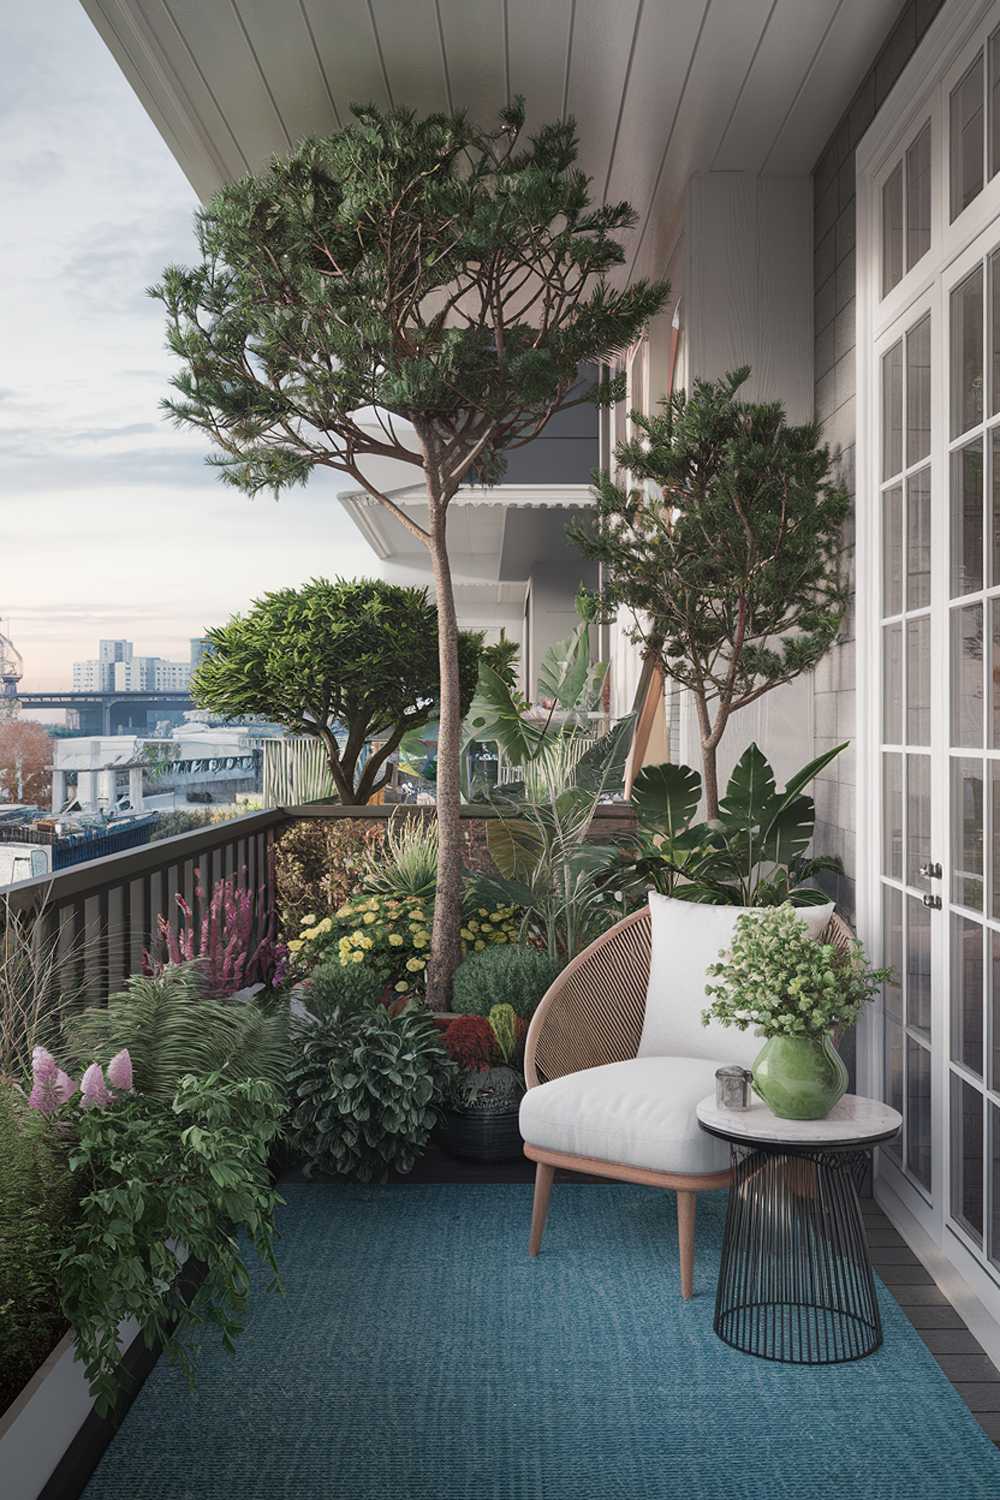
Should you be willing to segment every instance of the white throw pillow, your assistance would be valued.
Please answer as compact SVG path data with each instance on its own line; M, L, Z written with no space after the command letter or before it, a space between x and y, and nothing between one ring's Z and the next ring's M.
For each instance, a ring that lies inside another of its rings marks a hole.
M644 1023L637 1056L678 1056L701 1057L750 1066L762 1045L753 1028L743 1032L714 1022L704 1027L700 1017L708 1002L705 990L708 967L730 946L738 918L749 909L742 907L707 905L681 901L650 891L651 931L651 962ZM826 905L797 908L797 914L805 920L814 939L822 936L834 912L833 902Z

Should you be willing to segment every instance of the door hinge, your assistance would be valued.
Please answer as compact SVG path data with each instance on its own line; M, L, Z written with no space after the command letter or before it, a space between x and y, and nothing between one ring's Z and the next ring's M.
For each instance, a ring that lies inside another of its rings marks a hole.
M923 894L922 899L923 905L928 908L938 910L942 908L942 901L940 896L929 894Z

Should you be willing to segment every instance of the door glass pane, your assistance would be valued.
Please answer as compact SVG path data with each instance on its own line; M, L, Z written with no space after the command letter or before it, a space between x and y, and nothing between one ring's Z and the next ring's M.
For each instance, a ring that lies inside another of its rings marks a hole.
M920 874L920 867L928 862L930 857L931 810L930 795L930 758L926 755L907 755L906 760L906 838L907 852L905 880L909 884L921 889L928 889L927 878Z
M983 55L980 51L950 95L950 216L952 220L969 204L983 186Z
M906 1165L915 1178L929 1190L931 1185L931 1098L930 1083L931 1077L930 1054L927 1048L911 1037L905 1038L906 1065Z
M981 266L977 268L950 293L950 336L951 358L950 380L951 437L956 437L979 422L983 413L982 394L983 282Z
M982 1243L983 1215L983 1100L979 1092L963 1079L953 1074L951 1080L951 1214L977 1242Z
M956 747L982 747L983 740L983 608L979 603L951 611L951 744Z
M991 700L990 707L990 744L992 748L1000 748L1000 597L994 597L989 603L991 625L989 666L987 676Z
M882 203L882 295L886 295L901 279L903 272L903 165L901 161L891 173L883 188Z
M902 625L898 623L883 627L883 741L888 744L898 744L902 742Z
M902 469L902 397L903 351L902 341L898 341L882 359L882 450L883 454L882 479L889 479Z
M976 591L983 587L983 474L982 441L978 439L951 454L951 543L950 586L951 596L956 597Z
M882 614L887 616L901 613L903 608L903 587L902 564L903 541L902 530L902 487L897 484L883 493L883 591Z
M929 120L906 152L906 269L910 269L929 250L931 235L931 126Z
M887 1019L884 1023L884 1049L883 1064L885 1101L902 1115L903 1111L903 1030L899 1024ZM902 1156L902 1140L899 1135L890 1142L883 1144L882 1148L899 1161Z
M925 615L907 621L906 632L906 743L914 745L930 745L930 617Z
M883 985L883 1006L885 1015L902 1025L903 1019L903 974L904 966L903 943L903 894L891 886L883 886L883 966L892 969L892 978Z
M991 532L988 548L990 559L990 583L994 586L1000 584L1000 428L993 428L991 434Z
M930 314L928 312L906 335L906 405L907 411L906 462L909 467L930 454Z
M989 58L989 96L988 100L989 114L988 130L989 134L989 162L988 169L990 178L1000 169L1000 30L996 30L990 37L988 46Z
M930 965L931 929L930 921L931 913L918 898L908 894L906 901L907 918L906 935L906 1021L908 1026L926 1034L929 1040L931 1021Z
M907 480L906 609L926 607L930 602L931 522L930 468L924 468Z
M990 1232L989 1255L995 1265L1000 1264L1000 1112L991 1102L987 1107L990 1125L991 1160L990 1165L991 1184L990 1189Z
M951 821L952 899L958 904L979 912L983 906L983 785L982 760L956 757L951 759Z
M885 752L883 756L883 840L882 863L883 873L895 879L902 879L903 863L902 855L903 841L902 808L902 755L897 752Z
M953 912L951 919L952 952L951 957L951 1055L953 1060L962 1064L971 1072L982 1077L983 1064L983 927L978 923Z
M991 791L991 818L992 836L990 841L991 859L991 899L992 915L994 919L1000 920L1000 761L990 761ZM1000 1089L1000 1083L996 1086Z
M991 1026L991 1074L990 1083L994 1091L1000 1090L1000 933L990 929L987 934L990 978L992 1025Z

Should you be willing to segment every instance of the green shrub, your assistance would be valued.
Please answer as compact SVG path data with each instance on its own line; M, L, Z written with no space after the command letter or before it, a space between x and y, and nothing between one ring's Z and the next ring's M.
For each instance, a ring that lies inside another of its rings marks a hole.
M265 1009L253 1002L230 1002L204 998L198 964L169 965L156 976L133 975L126 983L126 991L110 996L106 1006L90 1008L73 1017L66 1025L67 1048L73 1062L82 1068L94 1060L103 1065L123 1047L131 1056L136 1091L163 1101L171 1100L183 1076L224 1073L227 1081L260 1078L284 1094L290 1057L287 1013L280 1007Z
M455 972L452 1007L456 1013L488 1016L495 1005L509 1004L519 1016L528 1019L560 971L560 963L541 950L522 944L507 944L472 953Z
M418 814L401 814L396 812L389 821L384 842L366 855L362 873L362 889L368 894L433 900L436 889L439 837L437 821Z
M229 1350L240 1329L250 1283L242 1248L246 1240L273 1270L273 1212L280 1200L272 1189L268 1171L269 1149L279 1127L282 1106L275 1090L258 1078L232 1082L216 1074L201 1078L186 1076L169 1103L134 1093L117 1098L111 1106L79 1111L73 1126L77 1135L70 1162L84 1192L69 1241L59 1260L64 1309L75 1330L77 1355L85 1370L99 1414L112 1413L120 1390L121 1364L117 1336L120 1319L136 1319L148 1345L161 1341L191 1379L196 1344L203 1341L205 1324L215 1324ZM189 1307L177 1286L177 1265L169 1242L181 1244L206 1275Z
M346 1176L363 1182L384 1181L392 1171L408 1173L426 1146L452 1082L453 1071L438 1030L425 1011L409 1011L393 1017L381 1006L367 1012L336 1009L320 1022L304 1025L296 1032L300 1050L291 1070L288 1136L292 1147L304 1160L307 1176L317 1172Z
M0 1414L7 1407L59 1339L67 1323L60 1304L59 1254L66 1241L74 1208L75 1192L60 1143L37 1112L29 1109L22 1094L10 1084L0 1082L0 1352Z
M343 966L336 957L325 962L311 974L304 1000L307 1010L318 1019L322 1019L339 1007L346 1013L371 1009L379 1003L385 991L385 986L376 973L363 965Z

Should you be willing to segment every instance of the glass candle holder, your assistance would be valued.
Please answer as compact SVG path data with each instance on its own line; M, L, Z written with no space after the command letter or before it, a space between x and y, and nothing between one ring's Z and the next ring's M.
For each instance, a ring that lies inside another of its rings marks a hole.
M716 1070L716 1103L719 1108L731 1110L745 1110L750 1107L752 1074L749 1069L736 1065L727 1065Z

